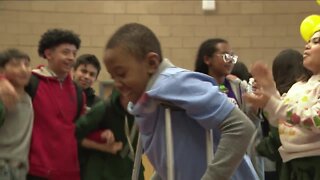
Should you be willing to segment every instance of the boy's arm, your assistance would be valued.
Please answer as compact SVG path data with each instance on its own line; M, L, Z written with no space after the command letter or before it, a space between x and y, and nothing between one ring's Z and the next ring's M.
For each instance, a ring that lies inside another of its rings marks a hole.
M103 101L101 101L91 108L91 110L86 114L80 117L76 122L76 136L78 140L80 140L86 137L89 133L95 129L97 129L100 123L103 119L105 113L106 107L106 103Z
M104 143L106 142L105 139L102 138L101 135L105 129L97 129L99 130L95 130L88 135L87 134L86 138L94 141L98 143Z
M91 133L87 136L86 135L86 139L88 139L94 141L98 143L105 143L110 144L115 142L115 138L113 132L109 129L99 129L101 130L97 130Z
M212 162L208 167L202 179L203 180L219 179L220 180L229 180L236 169L239 165L242 160L255 129L252 123L238 108L234 108L226 118L220 125L221 131L221 138L215 154L214 160Z
M121 150L123 145L122 142L117 142L109 143L98 143L89 139L86 138L82 140L81 145L86 148L91 149L97 150L103 152L114 154L115 154L120 150Z

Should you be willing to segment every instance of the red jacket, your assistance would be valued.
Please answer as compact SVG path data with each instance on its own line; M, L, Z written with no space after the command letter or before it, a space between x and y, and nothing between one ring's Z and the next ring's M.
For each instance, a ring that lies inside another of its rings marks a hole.
M33 74L39 77L39 82L36 93L33 99L34 114L35 116L30 149L29 160L30 168L29 173L32 175L46 178L50 180L79 180L80 176L78 160L77 145L77 141L75 135L75 123L77 112L77 98L75 86L69 74L63 82L59 82L56 78L51 75L47 69L42 67L42 68L34 71ZM84 108L85 100L83 106Z

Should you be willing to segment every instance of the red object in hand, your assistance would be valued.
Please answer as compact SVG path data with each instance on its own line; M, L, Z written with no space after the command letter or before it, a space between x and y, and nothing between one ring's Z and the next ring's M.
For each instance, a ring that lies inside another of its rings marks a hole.
M105 131L105 129L101 129L96 131L95 131L89 134L87 137L89 139L99 143L103 143L107 142L105 140L101 138L101 134Z
M300 118L297 114L293 113L291 116L291 121L292 119L293 124L299 124L301 119Z

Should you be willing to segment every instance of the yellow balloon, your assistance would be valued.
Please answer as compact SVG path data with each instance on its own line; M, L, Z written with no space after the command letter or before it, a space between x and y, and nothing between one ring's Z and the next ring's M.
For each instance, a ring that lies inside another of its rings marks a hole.
M307 17L302 21L302 22L300 26L300 32L303 39L307 42L308 42L314 33L320 30L320 15L311 15Z
M316 1L319 6L320 4L320 0L318 0Z

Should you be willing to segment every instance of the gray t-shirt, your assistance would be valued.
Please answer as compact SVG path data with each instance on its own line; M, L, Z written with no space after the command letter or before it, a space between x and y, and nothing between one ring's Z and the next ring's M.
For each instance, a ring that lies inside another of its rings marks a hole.
M4 112L5 114L4 118L5 118L3 123L0 127L0 159L10 160L15 161L22 163L28 168L28 156L30 148L31 137L34 117L33 113L32 102L30 97L26 92L15 107L9 110Z

